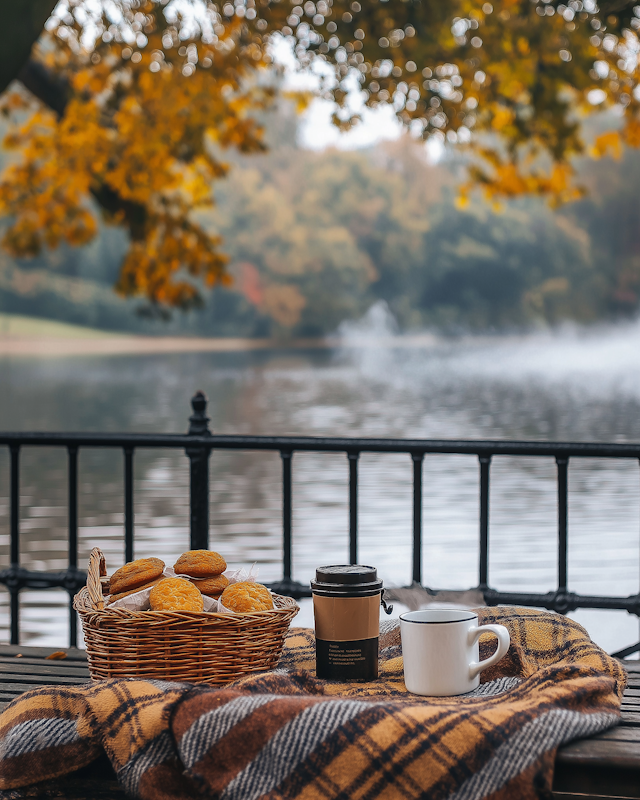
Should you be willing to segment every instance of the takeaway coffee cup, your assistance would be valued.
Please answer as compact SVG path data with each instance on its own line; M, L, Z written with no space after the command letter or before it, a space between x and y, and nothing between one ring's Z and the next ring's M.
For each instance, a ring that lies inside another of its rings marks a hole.
M335 565L317 568L315 581L311 582L314 610L316 641L316 673L318 677L331 680L375 680L378 675L378 652L380 608L381 602L389 614L391 610L382 600L383 581L378 578L376 568L362 565Z
M507 628L501 625L478 625L478 616L473 612L462 610L431 608L400 614L400 620L405 682L408 691L415 694L429 696L451 696L464 694L478 688L480 672L503 658L509 648L510 638ZM479 636L484 633L493 633L498 639L498 650L486 660L479 661Z

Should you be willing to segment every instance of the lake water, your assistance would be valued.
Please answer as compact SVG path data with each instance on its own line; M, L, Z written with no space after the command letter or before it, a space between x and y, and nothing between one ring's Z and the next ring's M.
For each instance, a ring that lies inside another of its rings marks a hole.
M387 339L378 346L350 347L364 335L385 333L381 314L343 330L345 347L324 351L24 359L0 358L0 430L185 432L191 395L198 388L208 393L212 431L231 433L603 441L640 441L640 326L440 343L421 348L395 346ZM569 468L569 583L572 590L597 594L637 593L640 574L640 475L637 461L575 460ZM545 591L556 588L556 473L553 459L495 457L491 471L490 583L494 588ZM278 454L214 452L211 458L211 546L224 554L231 566L259 562L263 581L280 577L281 517L281 466ZM468 588L478 583L478 469L475 457L427 456L424 463L424 583L437 588ZM348 559L348 467L345 455L296 453L293 464L294 578L308 582L316 565ZM377 565L386 584L405 585L411 577L412 466L410 456L363 455L360 460L360 561ZM169 451L138 451L135 463L135 556L161 555L169 563L188 547L188 463L183 454ZM21 560L31 569L66 568L66 454L63 450L26 448L21 455ZM123 562L122 453L88 449L80 455L80 564L95 544L103 547L110 570ZM61 592L25 592L21 597L21 635L24 643L64 645L67 641L66 595ZM638 621L624 612L580 611L573 614L606 649L613 650L638 640ZM9 460L6 448L0 448L0 569L9 563ZM7 594L0 590L0 640L8 641ZM312 624L307 603L298 620Z

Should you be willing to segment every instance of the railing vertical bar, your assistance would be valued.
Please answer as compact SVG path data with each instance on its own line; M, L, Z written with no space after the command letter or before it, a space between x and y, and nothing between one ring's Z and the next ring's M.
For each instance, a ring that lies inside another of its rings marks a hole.
M556 457L557 471L558 495L558 591L566 591L568 583L567 573L568 547L568 457Z
M133 463L134 447L124 447L124 521L125 543L125 564L134 560L134 506L133 493L134 489L133 482Z
M76 570L78 561L78 447L74 445L68 445L68 561L70 570ZM71 647L77 647L77 617L73 605L73 589L69 599L69 641Z
M358 543L357 539L358 515L358 466L359 452L348 452L349 466L349 556L351 564L356 564L358 559Z
M292 474L291 470L292 464L292 451L281 451L281 455L283 472L283 581L290 581L292 577Z
M77 469L78 457L78 447L74 445L68 445L68 548L69 566L72 568L77 568L78 558L78 475Z
M480 543L479 566L479 588L482 590L488 588L488 560L489 538L489 479L490 473L491 455L479 455L480 477Z
M209 460L211 453L210 448L201 446L188 446L185 451L190 460L190 549L209 549ZM198 436L211 436L208 424L210 418L206 415L207 399L203 392L198 391L191 400L193 412L189 419L189 435Z
M19 537L20 503L19 476L19 467L20 445L14 444L10 448L11 467L10 478L10 553L11 569L17 571L19 567L20 556ZM16 584L8 586L10 594L10 644L15 645L19 644L19 589L16 575Z
M412 453L413 465L413 568L412 579L414 583L422 584L422 470L424 457L424 453Z

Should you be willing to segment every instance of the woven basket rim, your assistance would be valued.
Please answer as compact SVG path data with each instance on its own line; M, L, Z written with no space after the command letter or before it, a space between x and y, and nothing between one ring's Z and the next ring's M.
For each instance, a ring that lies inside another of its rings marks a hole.
M101 609L93 608L86 585L75 595L73 603L74 609L81 614L97 615L103 619L122 620L146 620L157 623L164 617L174 620L178 618L194 621L201 619L211 620L216 618L227 621L234 620L238 621L251 619L278 616L289 614L292 610L299 607L293 598L272 593L274 603L283 602L282 606L272 609L252 612L236 613L177 611L134 610L122 608L105 608Z
M97 615L104 620L123 621L146 621L158 624L164 619L174 621L182 619L193 622L218 620L238 623L247 622L252 619L276 618L288 615L293 611L299 611L299 606L293 598L272 593L274 605L279 606L269 610L229 614L213 612L135 610L105 607L100 577L107 574L105 557L100 548L94 547L90 554L87 576L87 584L74 596L73 607L80 615Z

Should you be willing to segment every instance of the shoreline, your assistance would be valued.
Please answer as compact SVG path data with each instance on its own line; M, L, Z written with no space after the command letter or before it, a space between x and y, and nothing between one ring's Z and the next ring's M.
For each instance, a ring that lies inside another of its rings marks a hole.
M71 356L130 355L210 352L215 353L246 352L268 350L328 350L340 348L431 348L441 340L432 334L392 337L359 337L346 340L338 337L291 339L293 340L236 338L157 337L120 335L107 335L103 337L71 338L44 336L0 334L0 357L41 357L50 358Z

